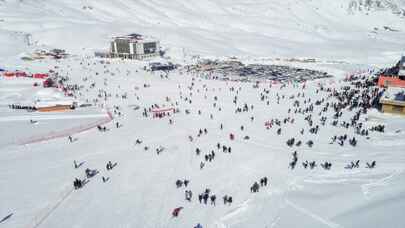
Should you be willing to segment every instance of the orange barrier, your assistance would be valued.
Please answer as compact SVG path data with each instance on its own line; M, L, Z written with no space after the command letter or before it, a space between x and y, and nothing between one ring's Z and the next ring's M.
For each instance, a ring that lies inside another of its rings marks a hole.
M67 111L72 109L72 106L70 105L54 105L56 106L42 107L37 108L38 111L41 112L54 112L63 111Z
M40 79L44 79L48 77L50 75L47 74L37 73L32 75L34 79L35 78Z

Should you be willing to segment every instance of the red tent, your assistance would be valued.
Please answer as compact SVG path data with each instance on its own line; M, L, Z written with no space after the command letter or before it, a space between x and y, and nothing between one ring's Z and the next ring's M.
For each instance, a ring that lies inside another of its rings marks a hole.
M173 108L167 108L165 109L153 109L152 112L155 113L160 113L169 112L173 112L176 110Z

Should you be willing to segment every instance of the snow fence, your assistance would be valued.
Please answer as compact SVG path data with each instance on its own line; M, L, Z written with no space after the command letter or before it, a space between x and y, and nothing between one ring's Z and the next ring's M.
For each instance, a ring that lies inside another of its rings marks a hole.
M89 130L96 127L100 125L106 124L112 121L113 119L112 113L108 111L107 113L107 117L103 119L98 120L85 125L81 125L76 127L71 128L60 131L52 131L49 133L44 135L36 136L21 140L18 140L17 143L19 145L23 145L41 142L63 137L66 137Z

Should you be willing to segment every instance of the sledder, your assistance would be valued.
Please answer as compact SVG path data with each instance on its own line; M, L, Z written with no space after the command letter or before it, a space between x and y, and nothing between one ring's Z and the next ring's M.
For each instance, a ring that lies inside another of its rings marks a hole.
M96 170L92 170L88 168L85 170L86 177L89 178L93 177L99 173L99 171L95 169Z
M375 168L376 164L376 161L372 161L371 164L367 162L366 164L367 166L365 167L371 169Z
M177 207L179 208L175 208L172 213L173 218L174 217L178 217L178 216L180 212L183 208L184 207Z

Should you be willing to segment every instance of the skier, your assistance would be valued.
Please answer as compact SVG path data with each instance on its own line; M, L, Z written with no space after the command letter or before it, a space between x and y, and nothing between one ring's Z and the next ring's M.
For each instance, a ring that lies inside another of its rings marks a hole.
M103 183L107 182L109 179L109 177L105 178L107 177L102 176L102 179Z

